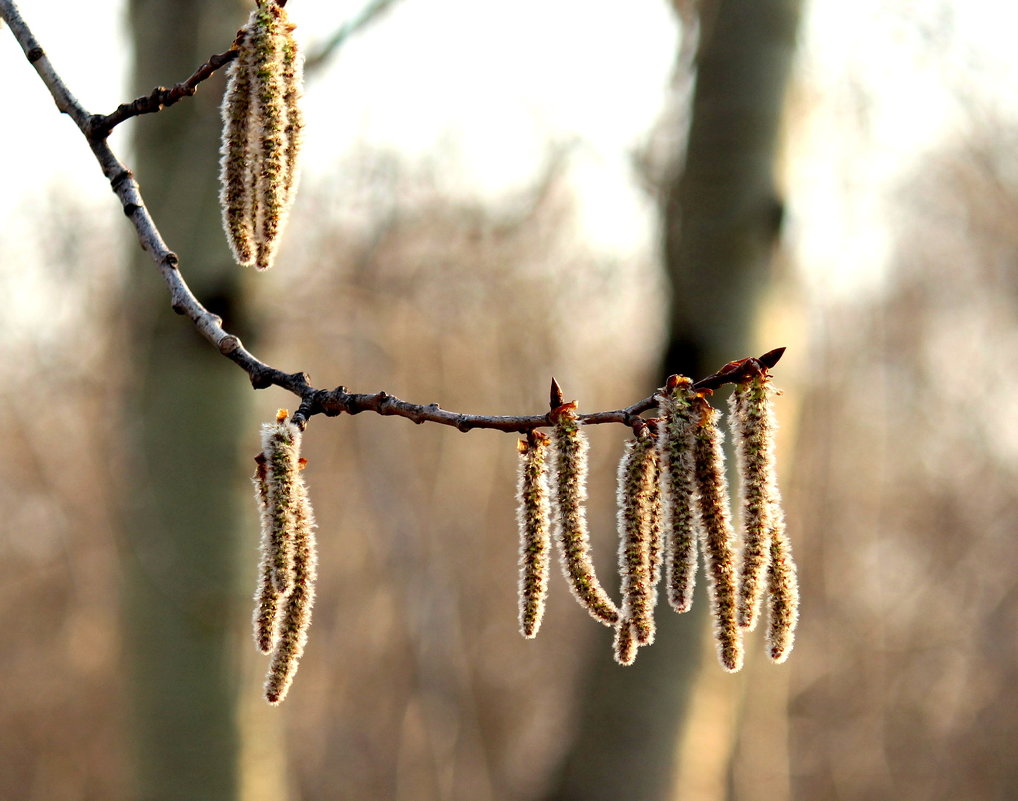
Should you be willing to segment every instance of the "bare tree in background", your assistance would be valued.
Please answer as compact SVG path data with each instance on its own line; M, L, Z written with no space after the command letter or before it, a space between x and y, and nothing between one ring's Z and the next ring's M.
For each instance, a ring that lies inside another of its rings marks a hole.
M237 464L252 398L243 380L221 369L220 358L165 305L165 290L152 280L150 257L134 248L134 263L129 271L130 331L135 370L125 395L124 423L131 445L126 505L124 595L127 659L133 687L132 726L138 769L138 797L153 801L237 797L238 731L235 635L242 622L236 602L248 592L238 589L240 500ZM215 313L246 335L238 278L223 240L217 198L220 87L218 83L167 113L138 121L134 130L137 172L169 240L190 266L189 281ZM135 62L130 86L141 93L188 73L232 38L244 13L243 3L208 3L191 0L135 0L130 7Z

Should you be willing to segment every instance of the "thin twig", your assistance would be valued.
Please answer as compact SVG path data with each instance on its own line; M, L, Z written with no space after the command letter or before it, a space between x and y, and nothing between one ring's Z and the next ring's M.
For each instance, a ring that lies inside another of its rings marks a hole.
M321 66L339 50L351 37L367 28L401 0L372 0L351 19L340 26L332 36L314 52L305 58L305 71L309 73L313 72Z
M216 71L237 58L239 51L234 47L224 53L213 55L186 80L170 88L159 86L153 89L149 95L139 97L129 103L122 104L113 112L107 115L97 115L92 117L90 137L97 138L105 138L119 124L129 119L143 114L159 112L164 108L171 106L183 98L192 96L196 93L198 85L212 76Z
M381 415L400 416L419 424L430 422L454 427L463 432L480 429L522 433L552 425L549 415L499 416L464 414L441 409L437 403L422 405L404 401L383 391L372 394L351 393L341 386L328 391L314 387L304 372L286 373L259 360L243 346L240 338L224 329L222 319L205 308L189 288L181 272L177 255L168 248L147 208L132 172L118 159L106 141L110 129L104 122L117 116L121 109L106 117L89 114L64 84L18 11L15 0L0 0L0 13L54 99L59 110L69 115L83 134L132 225L143 249L148 252L167 286L173 310L189 319L201 335L224 355L245 370L255 390L277 385L302 400L292 422L303 428L313 415L332 416L370 411ZM731 363L716 373L696 383L694 388L713 389L775 364L784 350L778 349L758 358ZM618 423L632 427L642 413L657 407L656 393L625 408L577 415L583 425ZM197 85L216 69L234 58L229 51L212 58L181 86ZM126 105L139 107L138 114L154 94ZM124 111L113 125L134 115Z

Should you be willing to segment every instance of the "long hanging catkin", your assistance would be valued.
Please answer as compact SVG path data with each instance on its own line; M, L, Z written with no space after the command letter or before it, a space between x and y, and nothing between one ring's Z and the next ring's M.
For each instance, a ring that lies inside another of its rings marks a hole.
M223 121L220 198L225 233L238 264L264 270L272 266L284 224L295 194L298 156L302 137L303 119L299 106L302 81L302 62L285 9L272 0L259 0L246 25L239 33L235 44L239 52L227 71L227 85L222 110Z
M563 572L577 601L586 608L593 618L606 625L614 626L619 618L619 611L597 579L590 553L590 546L585 509L587 465L589 444L581 429L575 410L575 402L561 406L553 412L554 425L553 440L555 453L553 477L553 514L555 531Z
M771 533L781 512L774 454L774 419L771 397L774 391L764 372L738 385L730 399L729 421L734 441L742 501L742 518L743 538L738 600L738 619L741 626L749 630L756 627L771 551Z
M741 631L736 621L735 574L733 553L734 535L731 523L727 482L724 471L724 458L721 446L721 434L717 424L718 413L703 396L698 401L700 419L694 435L693 450L694 474L697 491L697 502L700 513L702 542L708 579L708 588L719 660L726 671L735 672L741 669L743 662Z
M272 652L278 641L276 626L277 611L281 594L275 588L272 576L273 572L272 515L269 503L268 470L268 461L262 452L256 459L256 471L253 479L261 524L261 556L259 564L258 585L255 594L255 608L253 618L254 634L256 645L261 653L268 654Z
M266 699L272 704L278 704L285 699L298 668L306 643L315 596L315 587L317 576L317 551L314 531L315 521L303 480L298 477L297 504L294 517L293 584L285 599L277 621L278 637L276 647L273 653L265 685Z
M697 563L698 519L695 504L696 485L694 477L693 443L699 416L694 406L695 395L691 392L692 379L673 375L658 398L662 418L658 425L658 450L661 474L660 481L662 495L666 580L668 601L675 611L681 613L689 611L692 605Z
M274 423L262 427L262 452L256 460L255 488L262 526L262 552L254 617L255 640L259 650L272 655L265 687L266 697L271 704L278 704L285 698L296 671L306 643L315 593L317 558L314 515L301 472L304 462L300 456L301 430L287 418L289 413L281 408Z
M253 50L244 44L248 35L245 29L239 33L243 39L238 47L239 55L226 69L227 85L221 110L223 123L220 170L220 203L222 211L224 231L235 260L240 266L253 266L255 257L254 224L256 216L254 208L254 187L255 177L251 168L252 158L250 64Z
M737 461L742 490L743 518L743 544L738 597L738 618L741 626L753 630L758 620L761 601L766 591L768 598L768 654L776 663L785 661L792 649L798 616L798 592L797 573L785 527L776 467L774 433L776 429L773 399L779 392L773 388L765 364L737 385L730 401L730 422L736 444Z
M294 521L299 507L300 459L299 454L301 431L287 419L286 410L280 410L276 423L262 426L262 442L266 473L266 503L267 513L263 519L263 524L267 521L267 531L263 531L264 559L268 562L272 584L277 594L283 595L290 590L293 581Z
M618 472L618 491L619 563L621 580L622 606L615 639L615 658L622 664L631 664L636 655L631 641L640 646L652 644L655 632L653 609L655 601L655 572L659 573L654 563L661 548L656 541L660 534L655 504L660 497L656 489L657 471L655 441L644 423L639 424L635 438L626 443Z
M520 538L519 616L520 632L526 638L533 638L539 630L544 613L548 586L550 539L550 491L548 477L547 453L549 441L547 436L539 432L531 432L526 439L519 441L519 467L517 516Z

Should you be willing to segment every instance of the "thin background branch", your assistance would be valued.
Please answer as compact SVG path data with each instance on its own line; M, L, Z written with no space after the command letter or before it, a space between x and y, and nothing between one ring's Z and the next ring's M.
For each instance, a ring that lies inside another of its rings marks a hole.
M320 68L330 58L354 35L361 32L380 19L402 0L371 0L352 18L346 22L324 43L315 51L305 58L305 70L309 72Z

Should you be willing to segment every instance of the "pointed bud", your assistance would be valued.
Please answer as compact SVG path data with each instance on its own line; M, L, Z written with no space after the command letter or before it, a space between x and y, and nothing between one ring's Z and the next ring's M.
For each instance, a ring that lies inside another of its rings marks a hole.
M550 406L551 409L555 409L563 405L564 401L563 391L554 376L551 381L549 396Z

